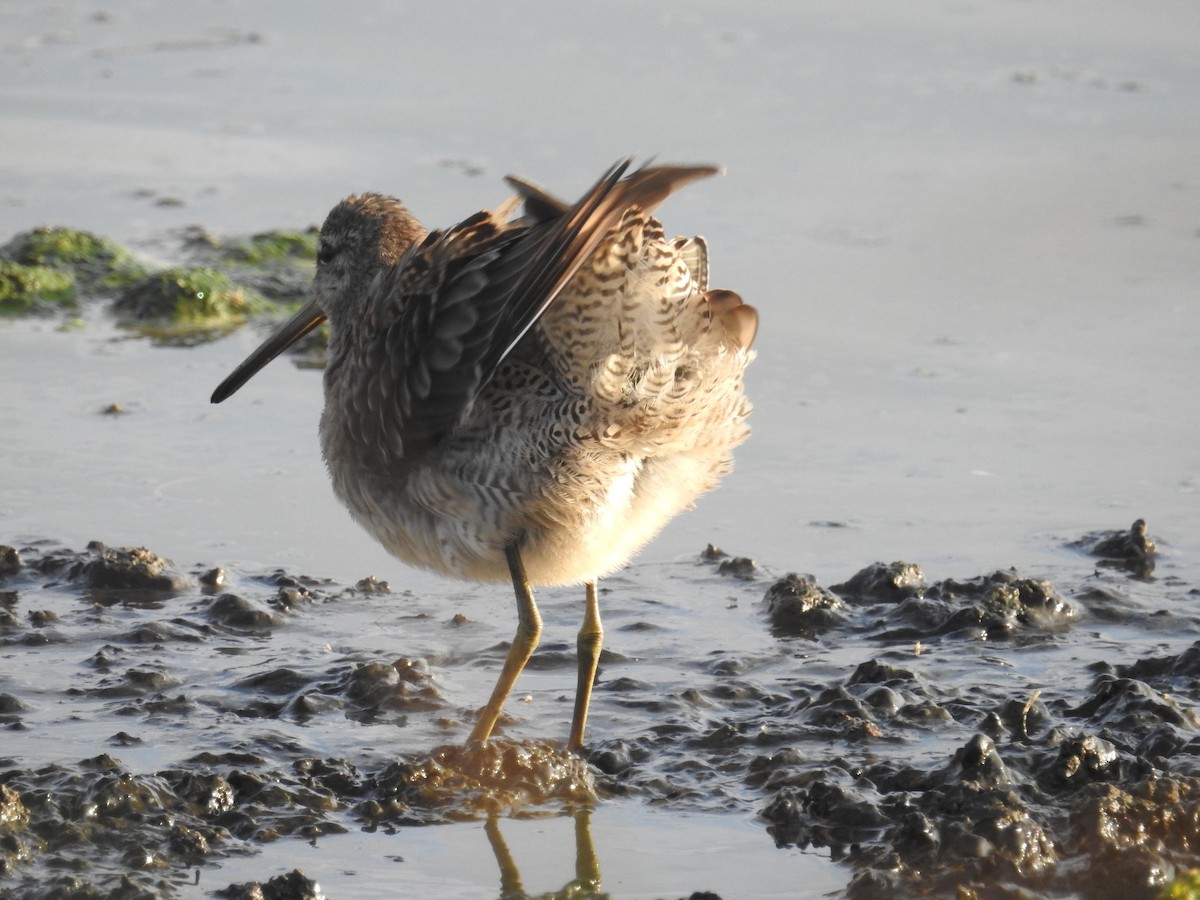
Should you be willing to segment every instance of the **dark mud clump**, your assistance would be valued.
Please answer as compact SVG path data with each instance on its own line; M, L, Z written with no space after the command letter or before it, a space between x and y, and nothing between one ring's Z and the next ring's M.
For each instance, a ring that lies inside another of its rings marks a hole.
M717 563L717 573L744 580L752 580L758 575L758 568L753 560L747 557L733 557L713 545L709 544L700 556L703 561Z
M813 637L837 626L845 620L840 611L845 609L845 602L828 589L820 587L812 576L792 573L772 584L762 602L776 636L792 635Z
M92 542L87 547L86 554L66 567L66 577L96 591L142 591L176 593L186 589L192 582L190 578L174 569L172 563L144 548L110 548L98 542Z
M230 900L324 900L325 896L318 883L304 875L299 869L274 877L265 883L255 882L233 885L216 892L216 896Z
M221 595L210 603L208 613L210 620L220 626L245 632L265 633L284 624L286 620L280 614L273 612L270 608L232 593Z
M12 547L5 545L0 545L0 578L11 576L19 572L21 567L21 557L19 551Z
M844 583L833 586L832 590L856 602L899 602L921 596L927 588L924 574L919 566L901 561L896 561L890 564L876 563L861 570Z
M1097 558L1100 566L1123 569L1140 578L1149 578L1153 573L1158 550L1156 542L1148 535L1146 521L1138 518L1127 531L1105 531L1092 533L1069 545L1080 549Z

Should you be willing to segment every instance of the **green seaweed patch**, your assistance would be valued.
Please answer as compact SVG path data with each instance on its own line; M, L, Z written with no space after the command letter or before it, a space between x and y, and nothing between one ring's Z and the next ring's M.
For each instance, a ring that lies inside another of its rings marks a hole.
M315 271L315 259L318 231L314 228L302 231L275 230L262 232L245 239L224 240L199 226L184 231L184 245L193 263L213 267L225 272L242 284L252 287L267 298L282 303L298 302L304 298Z
M1197 900L1200 896L1200 869L1194 868L1178 873L1173 881L1163 887L1156 896L1156 900Z
M246 238L225 240L200 226L192 226L182 231L183 245L199 258L212 262L240 263L253 265L285 260L315 263L319 231L314 226L304 230L270 230L258 233Z
M5 254L16 261L31 265L71 265L115 258L125 250L109 240L86 231L59 227L42 227L18 235L5 247Z
M253 289L238 283L225 274L210 268L171 268L149 276L122 292L113 305L113 310L122 324L136 328L146 335L162 342L191 344L210 340L236 329L249 318L272 310L274 305Z
M259 266L246 266L229 265L228 272L240 282L251 287L270 300L282 304L290 304L302 302L308 292L315 268L311 263L278 261L273 263L269 262Z
M226 256L232 261L255 264L287 259L303 260L315 262L318 232L315 228L304 231L290 231L272 230L253 235L249 239L228 244L223 247Z
M144 278L148 272L146 267L137 262L126 248L115 242L87 231L62 227L42 227L16 235L0 252L0 257L29 266L41 266L72 273L80 284L90 288L102 288L117 290Z
M4 259L0 264L0 313L11 315L34 312L55 307L73 306L76 298L76 286L74 277L70 271L60 271L46 266L24 264Z

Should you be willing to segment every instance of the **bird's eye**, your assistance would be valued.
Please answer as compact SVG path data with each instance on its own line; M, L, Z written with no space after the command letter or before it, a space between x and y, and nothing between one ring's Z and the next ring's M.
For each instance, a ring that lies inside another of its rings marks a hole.
M332 261L338 252L337 247L329 243L322 242L318 248L317 257L318 264L327 264Z

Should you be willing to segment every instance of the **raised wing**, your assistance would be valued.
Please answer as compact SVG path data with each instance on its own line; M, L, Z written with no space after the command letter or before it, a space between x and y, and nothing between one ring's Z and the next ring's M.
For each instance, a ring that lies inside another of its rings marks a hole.
M399 458L429 449L464 417L481 388L631 205L650 211L680 186L718 171L713 167L645 167L627 175L629 160L612 167L582 199L568 207L527 182L512 180L526 207L526 215L510 223L488 213L479 213L447 231L435 232L374 283L368 309L378 312L381 324L391 318L369 344L366 376L367 407L374 413L362 425L378 424L379 432L362 436Z

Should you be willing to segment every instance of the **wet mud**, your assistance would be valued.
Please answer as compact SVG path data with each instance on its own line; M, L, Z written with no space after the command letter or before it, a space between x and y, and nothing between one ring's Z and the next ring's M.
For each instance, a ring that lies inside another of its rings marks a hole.
M770 575L751 560L708 547L694 562L697 580L736 588L762 632L762 656L716 650L690 662L689 687L662 686L613 650L605 653L594 704L622 709L624 733L595 733L583 757L567 754L559 743L520 738L520 711L509 710L504 735L484 746L461 746L473 712L446 697L438 658L375 659L325 653L295 654L285 646L288 633L354 602L407 601L371 578L351 585L279 571L240 574L207 564L181 568L143 548L112 548L96 542L79 551L44 541L0 547L0 650L7 667L58 666L64 672L10 680L0 696L0 725L9 735L68 728L79 719L111 730L93 755L64 753L33 766L0 750L0 897L172 897L204 867L280 839L310 840L355 829L386 831L469 819L576 814L621 795L682 810L756 810L766 838L781 846L825 848L846 869L849 896L1076 897L1147 896L1200 866L1200 630L1191 612L1200 590L1179 577L1153 575L1160 551L1140 520L1127 530L1091 533L1063 543L1082 563L1077 575L1056 584L1009 569L960 580L930 580L915 563L874 564L828 588L803 574ZM1170 638L1176 649L1129 659L1076 652L1097 622ZM315 883L300 873L229 887L222 896L317 897ZM417 736L403 752L357 750L355 735L378 725ZM121 761L179 731L156 768ZM321 737L340 722L363 726L332 756ZM824 648L851 645L863 657L854 665L835 664ZM569 666L570 648L550 645L540 664ZM497 647L466 663L498 666ZM292 725L286 735L260 727L273 722ZM448 739L413 747L437 733Z

